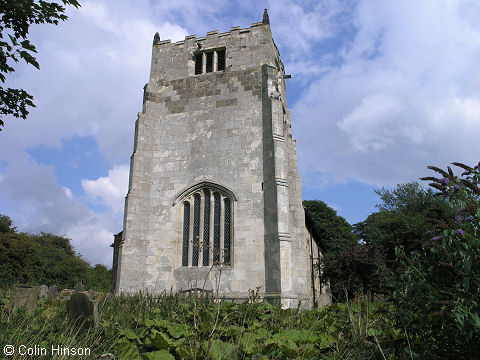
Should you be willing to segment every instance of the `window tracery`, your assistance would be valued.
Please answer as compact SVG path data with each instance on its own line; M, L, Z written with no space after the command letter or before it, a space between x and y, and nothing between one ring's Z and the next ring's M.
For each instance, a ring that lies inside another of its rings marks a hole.
M197 186L192 189L182 196L180 196L183 209L181 216L181 221L182 267L222 265L232 265L233 223L233 201L236 199L226 191L222 191L220 186L211 187L207 185L201 186Z

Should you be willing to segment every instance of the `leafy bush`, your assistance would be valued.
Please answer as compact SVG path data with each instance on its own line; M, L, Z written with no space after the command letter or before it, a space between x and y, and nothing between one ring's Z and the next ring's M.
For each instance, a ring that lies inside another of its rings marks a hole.
M0 275L0 287L8 288L15 284L30 285L37 285L44 284L51 285L55 284L61 288L73 288L77 282L82 282L87 288L102 291L108 291L110 287L111 272L104 265L97 265L92 267L74 251L70 243L70 239L50 234L43 233L39 235L34 235L23 233L18 233L8 217L0 215Z
M382 292L383 278L380 268L385 263L385 259L383 248L377 244L362 244L356 243L344 247L338 246L332 247L330 252L326 253L323 260L323 278L330 281L333 297L336 301L343 302L354 298L357 294L377 293Z
M403 245L397 247L396 254L400 264L397 272L393 274L391 284L394 290L392 300L396 308L392 315L398 326L406 330L412 355L423 358L445 358L468 359L473 358L480 353L480 302L480 190L478 186L480 179L479 164L473 168L459 163L452 164L465 170L460 177L455 175L450 167L445 171L435 167L428 167L442 176L422 178L430 182L429 186L439 190L438 194L449 204L449 208L437 208L432 210L431 222L433 226L427 233L428 238L420 248L409 248Z

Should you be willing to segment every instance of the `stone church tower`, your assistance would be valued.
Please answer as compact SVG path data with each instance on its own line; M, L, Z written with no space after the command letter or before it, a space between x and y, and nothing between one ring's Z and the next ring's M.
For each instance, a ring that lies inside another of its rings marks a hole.
M131 158L130 181L125 206L124 229L115 241L114 281L116 293L188 291L201 289L218 293L220 297L237 301L248 299L251 290L258 291L259 296L287 307L317 305L325 294L313 265L322 257L313 227L307 228L301 193L301 183L297 168L296 144L292 137L290 113L287 106L284 68L270 30L268 15L265 9L263 21L244 29L236 27L225 33L210 32L204 37L188 36L180 42L161 41L158 33L154 36L150 78L144 89L143 109L136 120L134 150Z

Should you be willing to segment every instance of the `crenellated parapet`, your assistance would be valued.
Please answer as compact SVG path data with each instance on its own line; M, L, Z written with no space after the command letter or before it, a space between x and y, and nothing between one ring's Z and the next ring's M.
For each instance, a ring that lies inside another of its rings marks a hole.
M264 21L253 23L247 28L242 28L238 26L232 27L230 31L221 33L217 30L207 32L206 36L187 35L184 40L173 42L169 40L161 40L160 34L156 33L153 41L151 75L151 79L156 79L172 80L198 74L195 69L195 54L214 52L218 49L226 49L226 65L224 70L244 70L248 68L265 64L275 67L284 74L284 67L278 49L273 40L268 19L268 14L264 13ZM203 73L210 72L204 69Z

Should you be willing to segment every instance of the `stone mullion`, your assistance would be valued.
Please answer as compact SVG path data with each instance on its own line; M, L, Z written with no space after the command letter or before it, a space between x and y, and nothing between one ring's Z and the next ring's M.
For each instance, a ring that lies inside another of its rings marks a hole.
M202 72L203 74L206 73L206 54L204 51L202 54Z
M218 65L218 58L217 51L214 51L213 54L213 65L212 67L214 72L217 71Z

